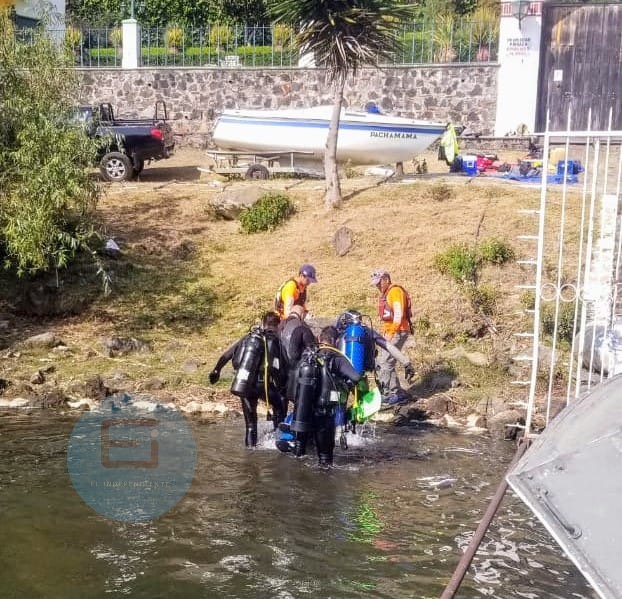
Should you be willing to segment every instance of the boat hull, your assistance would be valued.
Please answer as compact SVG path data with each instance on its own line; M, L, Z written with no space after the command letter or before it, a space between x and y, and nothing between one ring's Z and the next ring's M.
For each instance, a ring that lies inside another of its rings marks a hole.
M325 106L310 109L271 111L237 110L224 111L218 120L213 132L213 141L220 149L247 152L264 152L293 151L306 153L305 161L323 161L332 107ZM361 164L379 164L403 162L411 159L424 151L441 136L445 129L443 124L372 113L344 111L341 115L338 135L337 160L342 163Z

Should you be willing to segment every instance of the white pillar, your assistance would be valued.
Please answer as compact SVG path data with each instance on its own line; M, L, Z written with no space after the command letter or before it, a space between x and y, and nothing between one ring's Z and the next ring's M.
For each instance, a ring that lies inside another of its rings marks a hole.
M497 105L495 125L495 136L501 136L515 132L520 124L526 125L529 133L534 133L536 114L542 19L542 2L523 2L528 13L520 20L511 14L518 2L502 2L499 38L499 52L498 61L500 65L498 77Z
M122 21L122 69L131 69L139 67L141 63L141 28L136 19L127 19Z

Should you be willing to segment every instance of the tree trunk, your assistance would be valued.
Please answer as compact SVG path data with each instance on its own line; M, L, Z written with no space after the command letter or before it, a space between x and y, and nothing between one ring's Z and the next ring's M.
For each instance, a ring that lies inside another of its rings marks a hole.
M332 209L339 208L343 202L337 163L337 152L338 132L341 108L343 103L343 93L345 85L345 77L341 77L335 82L334 93L333 108L325 149L324 161L325 181L325 206Z

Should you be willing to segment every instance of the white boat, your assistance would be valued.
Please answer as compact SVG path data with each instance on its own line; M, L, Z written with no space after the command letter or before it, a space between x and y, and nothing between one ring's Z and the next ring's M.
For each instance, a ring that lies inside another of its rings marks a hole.
M333 106L318 106L313 108L270 110L224 110L218 119L213 132L213 142L221 150L258 153L299 152L298 161L318 163L323 160ZM372 111L367 112L343 109L340 118L337 153L337 160L342 163L347 162L360 165L373 164L387 164L407 161L422 153L444 133L445 125L441 123L399 117Z

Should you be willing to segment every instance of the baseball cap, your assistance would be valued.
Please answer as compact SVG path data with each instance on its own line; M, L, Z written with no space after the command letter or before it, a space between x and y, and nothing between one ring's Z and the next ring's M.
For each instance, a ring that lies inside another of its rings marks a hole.
M374 286L378 284L382 278L389 275L388 271L387 271L383 269L376 269L372 274L370 280L370 285Z
M312 265L308 264L303 264L299 270L299 274L303 275L307 277L310 283L317 283L316 274L316 270Z

